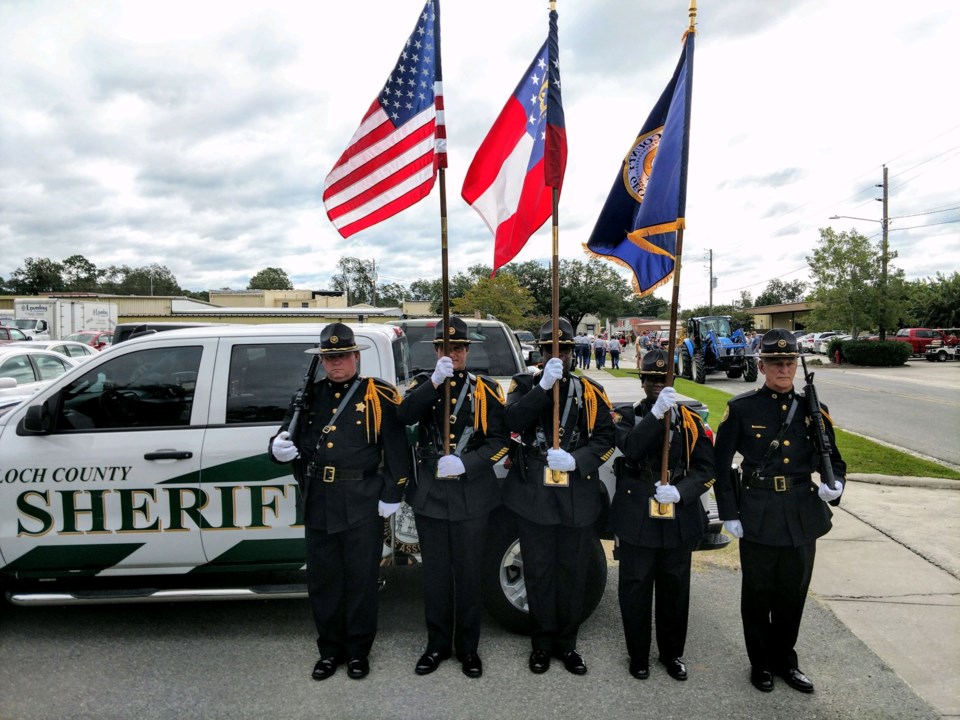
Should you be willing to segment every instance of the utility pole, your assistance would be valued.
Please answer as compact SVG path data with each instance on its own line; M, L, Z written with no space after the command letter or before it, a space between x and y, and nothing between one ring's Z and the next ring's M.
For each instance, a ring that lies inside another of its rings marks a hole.
M879 341L884 341L886 334L885 326L887 302L887 285L889 248L888 241L889 220L888 209L888 170L886 165L883 165L883 184L877 186L883 189L882 202L882 236L880 300L879 304L880 310L878 337Z
M709 257L709 293L708 312L712 314L713 296L713 290L715 286L715 279L713 273L713 253L712 249L708 249Z
M376 308L377 300L377 282L376 261L374 257L371 261L372 273L372 305Z

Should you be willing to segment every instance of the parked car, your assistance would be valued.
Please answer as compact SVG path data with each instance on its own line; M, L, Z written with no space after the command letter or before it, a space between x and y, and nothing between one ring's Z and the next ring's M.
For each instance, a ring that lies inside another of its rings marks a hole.
M76 366L77 362L70 358L55 352L17 345L6 345L0 348L0 396L19 396L30 395L44 387L53 380ZM31 345L37 341L29 341Z
M0 326L0 344L5 344L15 342L29 341L31 339L18 328L10 326Z
M891 340L909 343L912 349L911 351L912 355L923 355L928 345L933 341L935 334L934 329L924 328L900 328L893 337L887 337Z
M824 333L820 340L817 343L816 353L817 353L826 355L828 351L830 342L835 339L844 340L851 340L852 336L843 334L839 335L835 333L830 334Z
M71 341L85 344L90 346L97 350L101 350L113 343L113 331L80 331L69 335L64 339Z
M90 345L79 342L67 340L31 340L11 343L8 346L21 346L52 351L71 358L78 362L82 362L97 355L98 350Z
M817 333L806 333L798 338L798 347L801 352L812 352L812 343Z

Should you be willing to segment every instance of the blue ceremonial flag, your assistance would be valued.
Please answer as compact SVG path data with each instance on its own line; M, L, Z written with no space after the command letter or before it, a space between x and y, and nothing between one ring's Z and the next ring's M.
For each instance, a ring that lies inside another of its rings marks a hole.
M672 278L674 271L677 233L684 225L694 44L695 33L687 31L684 49L672 78L653 109L626 157L585 247L590 252L607 258L631 269L634 274L634 291L641 296L649 294Z

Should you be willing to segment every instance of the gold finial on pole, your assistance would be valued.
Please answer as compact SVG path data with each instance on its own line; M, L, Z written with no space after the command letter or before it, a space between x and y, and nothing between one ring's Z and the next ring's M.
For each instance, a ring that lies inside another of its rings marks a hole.
M695 32L696 18L697 13L696 0L690 0L689 11L688 10L689 20L689 32Z
M552 12L556 11L556 0L550 0L550 11Z

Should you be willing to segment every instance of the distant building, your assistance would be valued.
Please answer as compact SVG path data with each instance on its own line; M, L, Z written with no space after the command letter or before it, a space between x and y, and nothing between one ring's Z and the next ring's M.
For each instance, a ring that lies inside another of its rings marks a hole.
M220 307L294 308L344 308L348 307L346 291L334 290L228 290L210 290L208 294L210 303Z
M809 322L811 310L815 307L816 303L798 302L745 308L744 312L754 317L754 327L759 332L775 328L783 328L789 330L803 330Z

